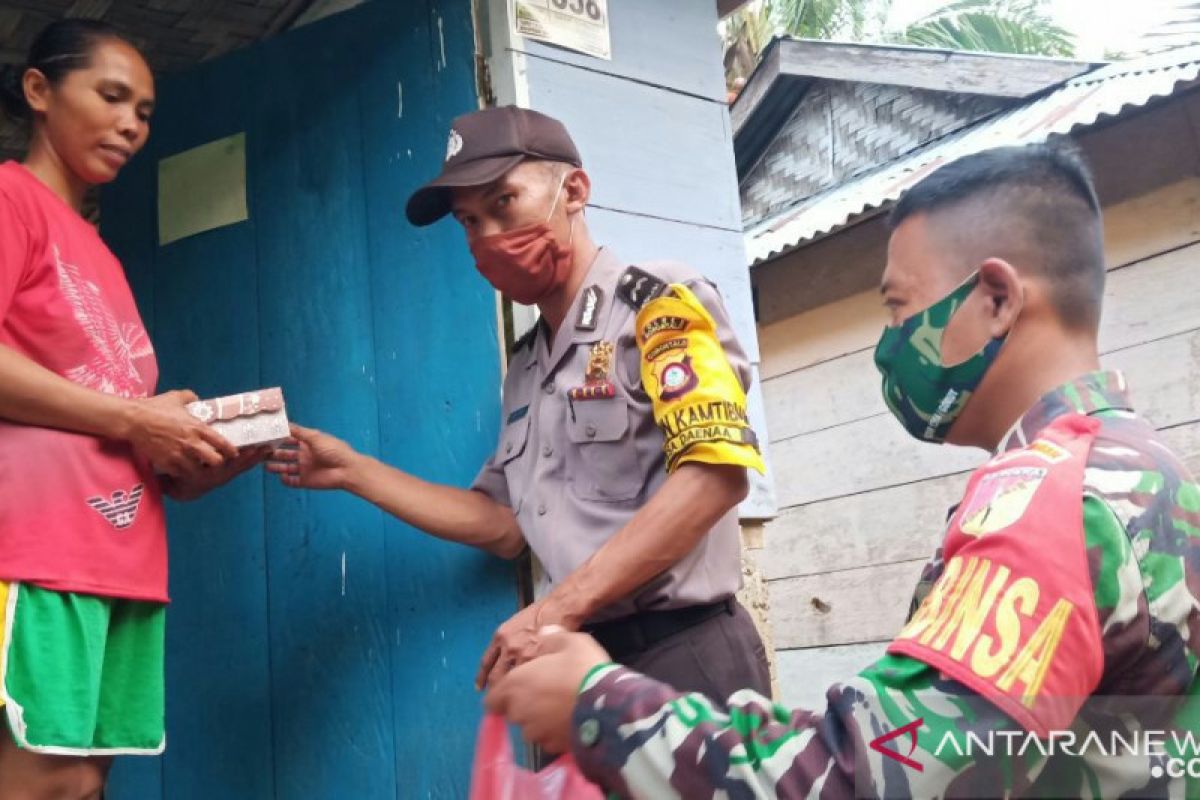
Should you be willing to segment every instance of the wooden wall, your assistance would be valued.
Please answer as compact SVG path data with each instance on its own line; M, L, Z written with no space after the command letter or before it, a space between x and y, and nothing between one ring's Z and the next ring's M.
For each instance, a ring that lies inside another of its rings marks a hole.
M982 451L926 445L909 438L883 405L871 353L886 319L874 286L885 260L885 235L878 220L858 226L800 251L788 264L779 262L754 276L760 299L767 285L775 320L760 327L763 379L780 515L766 527L764 567L769 581L782 699L794 705L824 707L824 689L876 659L903 621L920 568L939 543L947 507L958 500L969 471L986 457ZM1200 469L1200 203L1190 101L1114 125L1082 140L1106 202L1105 238L1110 269L1100 341L1104 365L1125 370L1138 408L1196 471ZM1140 177L1114 182L1112 175L1131 172L1130 157L1141 163ZM787 302L807 310L786 315ZM813 276L826 276L825 287L811 283ZM1131 139L1138 141L1138 153L1128 153Z

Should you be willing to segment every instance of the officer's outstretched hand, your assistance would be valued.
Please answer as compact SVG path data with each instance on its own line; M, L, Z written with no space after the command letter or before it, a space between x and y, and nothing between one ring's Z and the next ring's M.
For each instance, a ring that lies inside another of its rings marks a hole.
M295 488L322 489L346 489L350 474L361 456L347 443L321 431L292 424L289 429L293 438L274 450L266 467L268 471L279 475L285 485Z
M489 711L501 714L520 727L525 740L538 744L553 754L566 752L570 746L571 719L578 692L585 677L597 666L612 661L605 650L587 634L569 632L557 626L547 626L538 632L534 659L514 669L496 684L486 697L486 704Z

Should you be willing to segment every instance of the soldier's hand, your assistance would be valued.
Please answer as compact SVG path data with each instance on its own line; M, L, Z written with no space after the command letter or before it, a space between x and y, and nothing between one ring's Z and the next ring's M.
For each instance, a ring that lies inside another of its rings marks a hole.
M317 430L291 424L290 429L293 438L274 450L266 467L268 471L279 475L285 485L295 488L322 489L342 489L346 487L348 477L359 455L349 444L335 437Z
M572 715L580 686L592 669L611 660L606 651L587 634L569 632L556 626L549 626L540 632L534 658L526 664L517 667L497 682L485 699L488 710L502 715L521 728L523 737L554 754L566 752L570 747Z
M482 690L501 678L515 667L533 657L537 644L538 616L543 601L538 601L521 610L498 628L484 653L476 679L476 688Z
M192 391L176 390L145 399L133 401L129 430L126 438L138 455L149 461L156 471L171 476L183 476L200 467L218 468L228 459L235 459L238 454L238 449L208 425L192 416L184 407L198 398Z

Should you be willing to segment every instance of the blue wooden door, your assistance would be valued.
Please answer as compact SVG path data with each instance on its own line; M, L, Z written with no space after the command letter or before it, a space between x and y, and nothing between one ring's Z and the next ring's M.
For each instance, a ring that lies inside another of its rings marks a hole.
M160 82L150 146L102 197L103 233L126 265L159 354L163 388L188 386L205 396L280 384L293 420L336 433L367 453L432 480L466 486L496 439L499 365L494 293L473 271L461 235L452 224L413 230L402 217L408 191L439 168L450 118L476 105L470 0L378 0ZM114 770L109 796L121 800L464 797L480 701L471 684L479 656L495 626L516 608L512 567L473 551L422 536L347 494L293 492L256 473L198 502L169 509L172 605L168 633L168 749L161 759L121 759ZM242 130L247 138L249 221L159 247L155 225L157 159Z

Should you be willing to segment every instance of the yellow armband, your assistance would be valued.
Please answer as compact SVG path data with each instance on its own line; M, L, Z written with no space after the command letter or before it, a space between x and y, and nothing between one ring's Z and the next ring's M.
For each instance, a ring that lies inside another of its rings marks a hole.
M666 292L643 306L636 317L636 337L641 356L641 374L644 388L652 399L655 421L665 437L664 450L668 473L687 461L717 464L739 465L765 472L756 437L747 420L745 393L721 346L713 318L690 290L679 284L672 284Z

